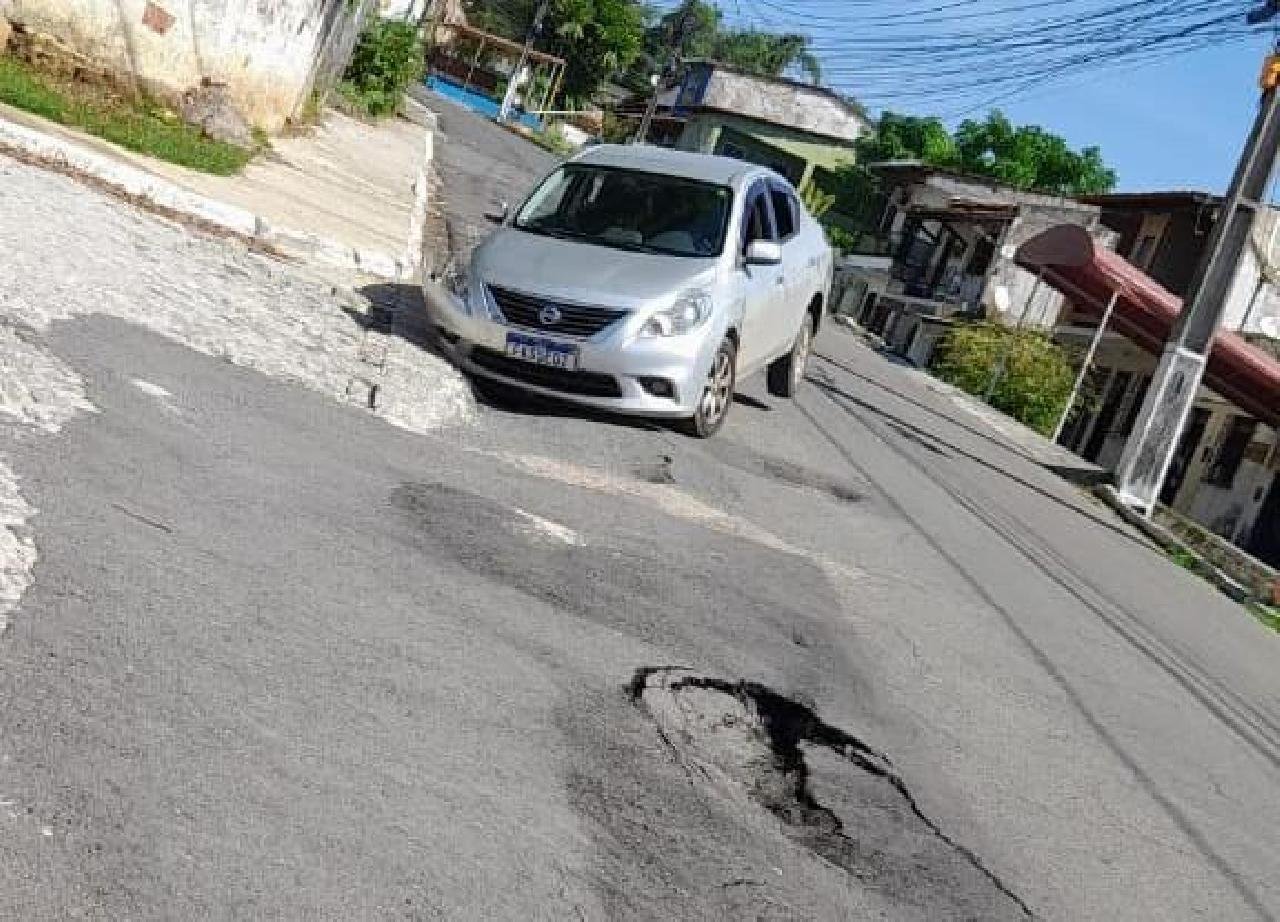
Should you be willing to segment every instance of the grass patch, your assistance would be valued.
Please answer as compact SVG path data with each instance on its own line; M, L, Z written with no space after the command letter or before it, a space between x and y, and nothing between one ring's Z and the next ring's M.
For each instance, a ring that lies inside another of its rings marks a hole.
M1254 616L1265 625L1280 633L1280 608L1258 602L1251 602L1246 606Z
M1180 547L1167 552L1167 556L1177 565L1185 569L1195 572L1199 571L1200 563L1199 558L1192 552L1184 548Z
M544 149L561 157L567 157L573 154L576 149L566 138L561 128L555 124L539 132L533 132L530 137L533 142Z
M0 101L58 123L79 129L130 150L210 174L231 175L240 171L255 153L229 143L205 137L199 129L185 123L171 110L145 96L123 97L103 87L72 81L60 82L12 56L0 55Z

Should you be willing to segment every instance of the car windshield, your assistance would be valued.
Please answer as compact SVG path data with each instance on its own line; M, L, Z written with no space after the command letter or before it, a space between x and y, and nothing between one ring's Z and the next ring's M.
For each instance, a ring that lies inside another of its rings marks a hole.
M528 232L577 240L620 249L684 257L715 257L723 248L732 197L730 188L662 174L582 164L567 164L548 177L523 206L514 226Z

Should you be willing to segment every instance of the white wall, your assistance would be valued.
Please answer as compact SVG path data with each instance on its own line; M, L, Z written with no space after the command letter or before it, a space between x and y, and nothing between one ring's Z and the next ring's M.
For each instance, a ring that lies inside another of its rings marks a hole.
M54 36L81 53L138 82L158 95L175 97L207 78L226 83L240 112L252 124L273 132L304 105L325 59L341 58L332 65L340 69L345 63L359 18L368 0L168 0L12 0L8 18L30 30Z
M378 0L378 13L382 18L415 22L419 21L429 6L429 0Z
M1230 330L1274 336L1280 335L1280 290L1272 281L1280 281L1280 211L1274 208L1265 208L1256 215L1251 242L1246 248L1229 293L1222 326Z
M852 142L870 129L866 120L854 114L828 92L792 83L775 81L742 74L722 68L714 68L698 100L702 106L758 119L799 130Z

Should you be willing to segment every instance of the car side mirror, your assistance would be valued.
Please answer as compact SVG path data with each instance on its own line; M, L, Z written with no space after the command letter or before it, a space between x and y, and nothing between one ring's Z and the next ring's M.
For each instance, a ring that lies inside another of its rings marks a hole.
M748 246L745 257L746 265L771 266L782 263L782 254L780 245L775 241L757 240L751 242Z
M494 224L504 224L509 216L509 205L505 202L500 202L490 205L484 213L485 219Z

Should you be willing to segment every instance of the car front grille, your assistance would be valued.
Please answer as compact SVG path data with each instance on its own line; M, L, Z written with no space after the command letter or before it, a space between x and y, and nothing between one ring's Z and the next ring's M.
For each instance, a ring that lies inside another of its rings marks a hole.
M626 315L628 311L603 307L574 305L530 295L494 286L489 286L494 300L508 324L530 330L554 334L577 339L586 339L605 329ZM544 322L543 318L548 308L553 308L559 318L551 322Z
M480 346L474 346L469 356L475 365L508 378L563 393L608 398L621 398L622 392L617 379L610 375L579 370L573 371L540 365L510 357L500 352Z

